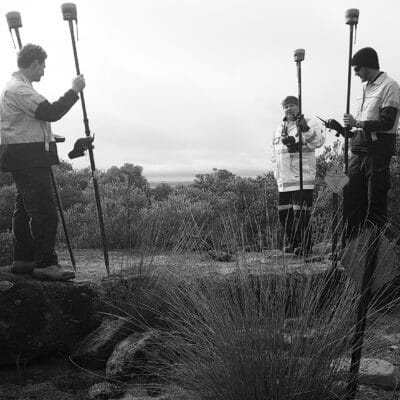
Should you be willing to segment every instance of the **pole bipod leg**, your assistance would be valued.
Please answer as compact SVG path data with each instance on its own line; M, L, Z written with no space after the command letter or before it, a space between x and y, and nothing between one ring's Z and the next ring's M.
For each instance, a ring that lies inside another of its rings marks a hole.
M54 193L57 204L57 206L62 224L64 234L69 254L71 262L74 268L75 271L76 269L76 263L71 244L68 233L67 228L66 222L63 209L61 198L58 191L56 181L53 170L50 166L50 175L52 183Z

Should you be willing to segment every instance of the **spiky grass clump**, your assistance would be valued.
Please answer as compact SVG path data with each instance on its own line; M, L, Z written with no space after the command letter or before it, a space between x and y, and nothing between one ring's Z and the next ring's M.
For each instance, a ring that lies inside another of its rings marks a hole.
M171 284L169 301L168 325L172 327L163 344L167 354L175 356L169 359L168 379L178 386L184 388L194 398L205 400L247 400L262 399L281 400L285 399L310 400L335 398L335 387L340 367L340 359L348 348L348 337L354 324L355 296L352 286L343 281L331 281L320 278L279 275L264 277L244 273L227 280L201 279Z

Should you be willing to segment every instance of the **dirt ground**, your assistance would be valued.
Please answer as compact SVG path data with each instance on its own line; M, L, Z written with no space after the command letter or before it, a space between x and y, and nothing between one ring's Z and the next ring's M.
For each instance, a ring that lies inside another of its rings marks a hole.
M24 369L23 365L16 367L0 368L0 400L27 400L35 399L82 400L87 398L87 392L89 387L98 382L104 381L104 371L99 371L92 373L79 369L65 357L39 361L30 364ZM110 273L115 274L137 271L141 269L150 270L166 269L171 272L176 273L226 274L241 266L251 271L258 272L267 270L286 271L296 270L299 266L298 259L287 257L284 260L279 252L259 253L246 253L230 262L218 262L211 259L205 254L174 254L174 256L163 254L150 256L114 251L109 253L110 263ZM386 315L376 315L374 319L370 321L373 327L371 335L367 342L371 344L366 347L363 355L386 360L400 368L400 306L394 308ZM107 276L107 272L104 263L102 250L86 250L75 253L76 263L76 281L98 281ZM400 391L395 392L364 386L360 386L357 399L368 400L400 400ZM327 260L318 260L314 263L302 264L302 271L306 273L313 273L330 268L331 262ZM70 263L67 251L60 251L60 258L62 262Z

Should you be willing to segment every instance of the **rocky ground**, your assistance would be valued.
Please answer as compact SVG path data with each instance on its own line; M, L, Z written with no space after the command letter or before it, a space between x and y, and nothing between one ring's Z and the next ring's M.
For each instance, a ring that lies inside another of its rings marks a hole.
M174 391L151 397L143 388L131 387L123 394L116 391L113 395L106 391L111 388L103 388L104 382L105 370L90 371L79 368L65 356L60 358L54 358L38 361L25 366L23 364L0 369L0 400L26 400L40 399L77 400L90 399L94 400L118 398L126 400L143 400L152 398L176 400L185 398L184 394ZM265 269L282 269L282 260L279 253L270 253L266 255L247 253L242 258L226 262L210 260L210 255L193 255L181 254L173 257L165 255L151 256L146 257L119 252L110 252L111 273L116 274L125 272L130 270L167 268L170 272L183 273L195 273L224 274L230 272L240 264L254 270ZM376 315L370 322L373 327L371 334L367 341L368 345L364 352L367 356L389 361L394 365L400 367L400 307L395 307L386 315ZM103 262L102 251L80 251L75 255L77 263L77 281L97 281L106 276L106 270ZM357 398L364 400L372 400L377 399L388 400L400 399L400 392L361 385ZM309 273L329 267L330 261L324 263L316 262L303 266ZM296 268L296 261L289 257L284 264L284 269L291 270ZM63 261L68 262L68 257L65 252L60 255Z

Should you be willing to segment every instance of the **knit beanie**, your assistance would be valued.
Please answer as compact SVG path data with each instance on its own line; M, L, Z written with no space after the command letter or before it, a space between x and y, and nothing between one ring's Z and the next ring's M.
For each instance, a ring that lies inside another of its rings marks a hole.
M372 48L370 47L365 47L356 52L353 56L350 64L353 66L365 67L374 69L379 70L379 64L377 52Z
M293 96L288 96L284 98L282 102L282 107L284 107L288 104L293 104L297 106L299 105L299 103L297 97Z

